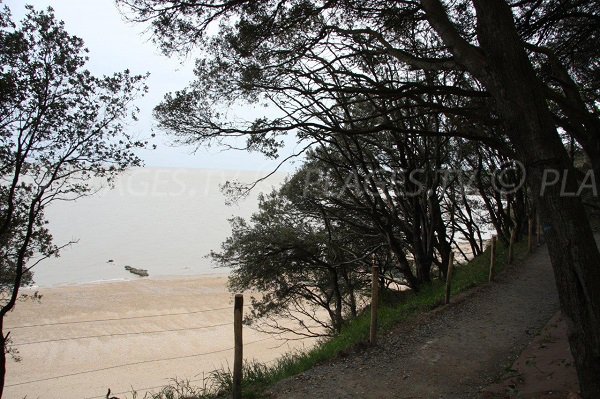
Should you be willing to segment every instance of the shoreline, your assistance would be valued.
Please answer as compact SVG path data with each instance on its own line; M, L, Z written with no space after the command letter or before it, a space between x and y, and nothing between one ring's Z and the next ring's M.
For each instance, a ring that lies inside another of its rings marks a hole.
M89 281L81 282L67 282L48 285L35 285L21 287L19 290L20 293L24 291L33 291L59 289L68 287L91 286L95 286L104 284L125 283L133 283L146 280L157 281L173 281L189 279L193 280L205 278L227 278L230 274L225 272L221 273L215 272L213 273L192 274L186 275L160 275L154 276L150 275L146 277L137 277L132 274L131 278L125 277L112 278Z

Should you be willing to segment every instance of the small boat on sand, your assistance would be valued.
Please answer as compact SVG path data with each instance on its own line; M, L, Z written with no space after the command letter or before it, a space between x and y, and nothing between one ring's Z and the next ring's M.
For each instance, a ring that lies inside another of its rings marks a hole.
M149 276L148 272L146 269L142 269L136 268L129 266L125 266L125 269L130 272L130 273L135 274L141 277L145 277Z

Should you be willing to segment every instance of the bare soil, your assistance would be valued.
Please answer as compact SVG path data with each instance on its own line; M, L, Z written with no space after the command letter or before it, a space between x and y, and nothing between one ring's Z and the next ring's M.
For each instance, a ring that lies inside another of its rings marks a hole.
M495 393L485 387L505 378L515 368L513 364L520 354L534 339L540 332L559 308L554 278L546 248L541 247L525 261L508 269L493 282L454 299L452 303L426 315L410 325L399 326L380 340L378 346L360 350L314 368L298 376L285 380L274 386L270 394L272 398L454 398L505 397L511 397L505 386L497 386ZM570 367L562 367L555 372L562 372Z

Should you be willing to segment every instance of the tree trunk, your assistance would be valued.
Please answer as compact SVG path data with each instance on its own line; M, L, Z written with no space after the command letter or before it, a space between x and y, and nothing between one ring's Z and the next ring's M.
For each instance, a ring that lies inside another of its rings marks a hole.
M600 398L600 298L600 255L581 202L578 198L563 195L560 184L545 188L543 184L544 173L550 170L568 173L566 188L571 191L576 187L575 174L545 101L545 88L537 77L516 30L511 10L504 0L473 0L477 15L477 34L480 47L475 47L462 38L452 23L439 0L421 0L429 21L459 62L484 84L494 99L499 113L506 125L508 137L519 151L519 156L527 168L528 180L541 210L545 237L547 241L562 308L569 327L569 342L575 359L582 395L586 398Z
M4 334L3 324L4 320L4 316L0 316L0 345L2 349L0 357L0 399L3 395L3 391L5 383L6 369L6 362L7 346L6 337Z
M333 325L333 327L336 333L340 333L342 329L343 323L343 299L340 288L339 283L338 273L334 268L330 268L329 270L332 287L333 297L335 305L335 311L331 313Z
M354 282L349 274L347 268L342 269L343 273L342 275L347 288L348 296L348 303L350 311L352 318L357 318L357 311L356 296L354 286Z
M390 229L384 233L387 241L391 251L395 256L398 262L397 265L398 270L402 273L407 283L407 285L416 291L419 289L419 284L417 280L410 267L408 260L407 260L402 246L396 239Z
M577 191L576 174L569 161L567 152L561 142L544 98L544 88L536 75L515 29L511 11L503 0L474 0L478 22L478 40L487 59L486 86L496 101L499 112L508 125L508 136L520 153L520 157L527 167L528 181L541 211L544 234L547 241L562 308L569 327L569 341L576 364L583 398L600 398L600 313L600 255L580 199L571 194ZM562 181L549 187L543 182L549 173L559 173Z
M452 250L451 244L448 240L446 228L446 224L442 218L442 213L440 205L436 200L432 209L433 215L433 219L436 233L437 243L437 249L440 255L440 260L439 269L444 278L446 278L447 274L448 263L450 254Z
M433 262L433 258L423 253L421 249L419 248L415 257L416 277L419 285L427 284L431 282L431 267Z
M600 398L600 267L600 257L584 210L577 198L565 198L555 194L543 196L540 202L541 220L548 245L560 298L561 307L568 323L570 347L575 359L581 390L584 398ZM567 187L573 188L577 187L573 173L569 179Z
M514 227L517 232L515 239L517 242L521 240L522 236L522 231L525 225L525 222L527 218L526 210L527 206L526 202L527 202L525 195L525 190L518 190L513 200L512 206L513 214Z
M422 206L419 199L415 199L413 212L414 220L412 239L413 255L415 266L416 278L419 285L431 282L430 274L432 261L432 256L429 256L430 247L428 238L429 233L427 224L429 220L426 207Z

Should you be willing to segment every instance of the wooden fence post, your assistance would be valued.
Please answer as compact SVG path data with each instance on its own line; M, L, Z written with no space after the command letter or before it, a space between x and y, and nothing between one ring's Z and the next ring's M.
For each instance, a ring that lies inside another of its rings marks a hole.
M496 257L497 237L495 234L491 239L490 257L489 278L490 283L494 278L495 277Z
M373 256L372 275L372 287L371 310L370 339L371 345L375 345L377 340L377 327L378 313L379 291L379 268L376 264L375 256Z
M531 215L528 220L528 252L530 255L533 251L533 218Z
M509 265L513 263L514 253L514 244L516 240L516 226L511 229L510 241L509 242L508 259L508 263Z
M242 399L241 383L242 385L243 355L242 323L243 303L243 294L235 294L234 315L234 334L235 350L234 355L233 378L233 399Z
M453 270L454 257L454 253L450 251L447 270L446 282L445 303L445 304L449 304L450 300L451 288L451 282Z

